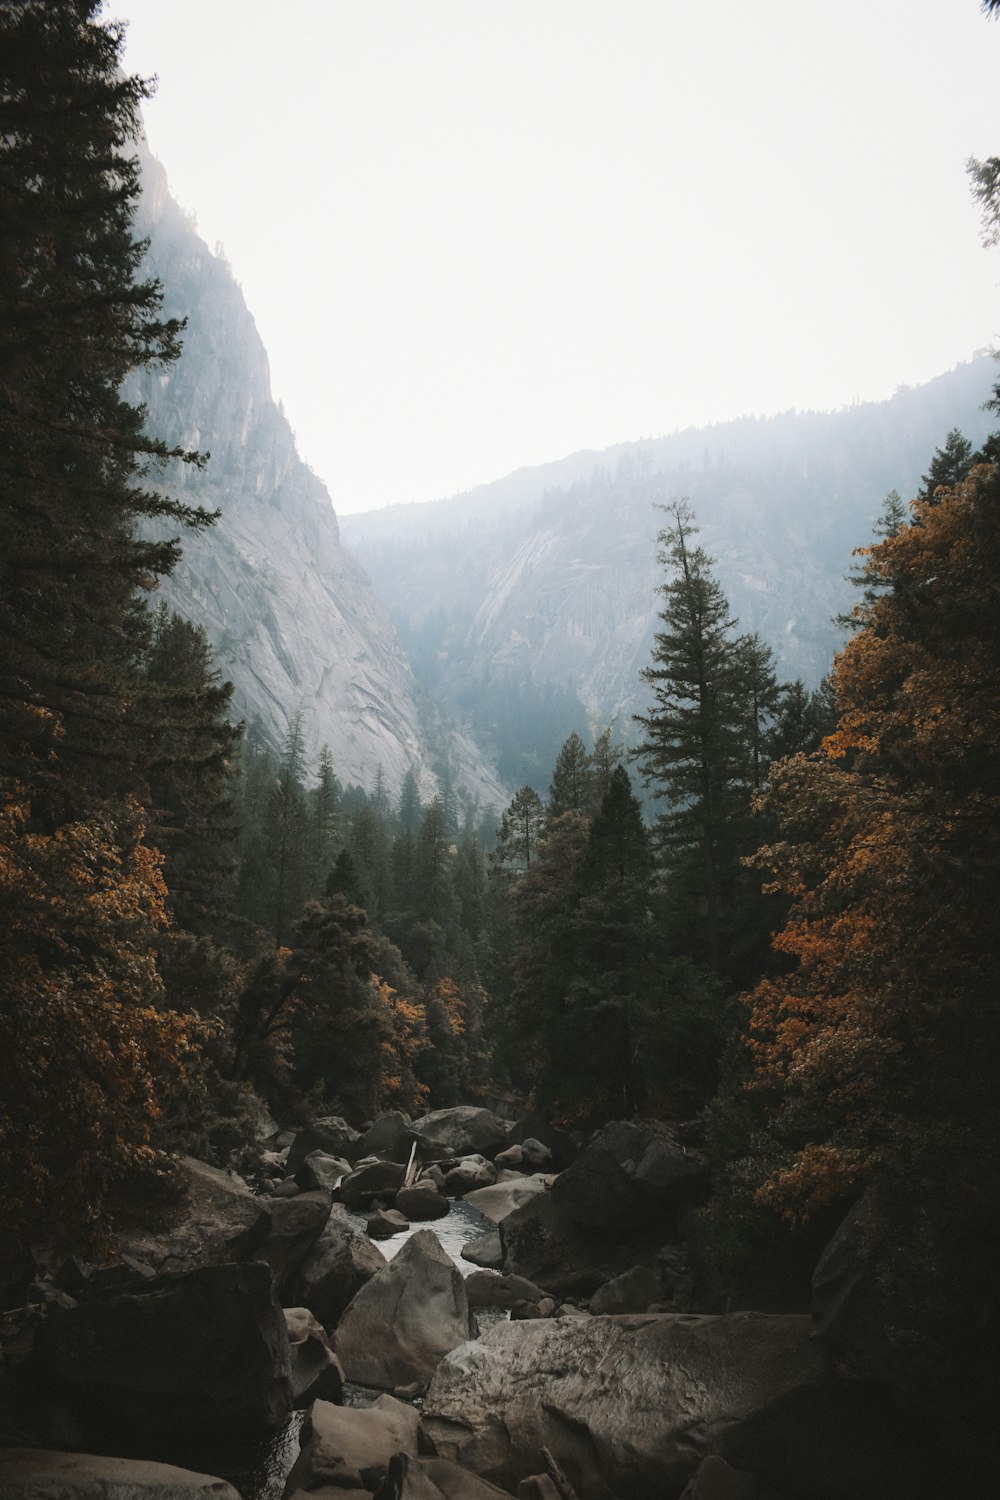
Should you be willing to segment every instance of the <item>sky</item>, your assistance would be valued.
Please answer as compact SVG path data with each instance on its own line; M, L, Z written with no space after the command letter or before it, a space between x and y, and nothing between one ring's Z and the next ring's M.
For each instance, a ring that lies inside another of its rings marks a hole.
M149 144L208 245L224 247L269 352L273 387L296 433L300 453L325 482L340 513L451 495L533 463L751 413L837 408L931 379L1000 337L1000 254L983 249L964 165L970 156L1000 155L1000 23L982 16L977 0L459 0L108 0L104 17L128 22L125 68L159 82L145 113Z

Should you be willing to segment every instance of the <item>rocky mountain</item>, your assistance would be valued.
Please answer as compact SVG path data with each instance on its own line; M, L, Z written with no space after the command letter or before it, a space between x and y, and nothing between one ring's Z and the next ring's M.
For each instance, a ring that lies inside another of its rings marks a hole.
M441 502L384 509L343 519L345 541L367 568L381 597L389 601L419 677L444 700L468 713L504 762L504 704L524 691L544 700L561 695L595 726L617 721L624 730L645 699L639 671L648 663L659 603L656 535L665 518L657 507L687 496L695 512L704 545L742 630L757 630L776 652L780 677L818 684L843 639L831 618L851 605L853 592L845 580L854 547L866 545L888 490L914 495L936 449L954 426L978 444L994 423L981 409L998 375L996 363L984 353L922 387L901 389L890 399L825 414L792 412L768 419L744 419L566 458Z
M340 781L371 787L380 765L388 788L397 789L408 769L415 770L425 797L435 789L434 765L447 761L453 783L484 803L502 805L508 795L474 744L424 703L394 626L361 567L340 540L337 520L326 487L299 458L290 425L271 395L267 355L239 287L224 261L211 253L169 193L164 170L143 151L143 196L137 229L150 240L146 269L164 285L166 314L187 318L183 354L172 367L134 380L128 395L147 403L149 429L171 444L211 453L205 470L175 465L161 479L178 498L222 512L214 528L185 540L182 561L159 592L177 612L205 628L222 672L235 683L234 708L275 749L282 745L294 715L300 715L308 755L329 743Z

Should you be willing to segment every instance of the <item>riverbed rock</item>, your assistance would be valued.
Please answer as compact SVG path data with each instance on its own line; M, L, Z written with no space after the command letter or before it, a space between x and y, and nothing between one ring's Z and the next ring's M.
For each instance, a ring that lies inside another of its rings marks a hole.
M697 1465L722 1432L780 1395L816 1379L826 1367L826 1357L811 1333L811 1321L805 1316L739 1313L725 1316L655 1315L499 1323L481 1340L464 1345L442 1359L424 1402L424 1425L438 1452L513 1492L521 1478L544 1471L543 1449L549 1450L584 1500L602 1500L625 1495L631 1500L662 1500L679 1494Z
M291 1476L291 1483L309 1492L324 1486L355 1492L359 1489L375 1490L383 1485L392 1455L402 1452L416 1457L419 1414L415 1408L386 1394L379 1397L371 1406L363 1408L337 1406L325 1401L317 1401L312 1410L311 1431Z
M504 1252L504 1272L522 1275L560 1296L591 1296L607 1279L625 1268L609 1262L606 1242L585 1233L561 1212L551 1193L536 1193L499 1222L499 1233Z
M400 1189L395 1200L397 1209L412 1221L425 1221L437 1219L447 1215L450 1208L448 1198L430 1181L420 1181L411 1187Z
M430 1113L414 1121L411 1131L425 1160L432 1157L455 1158L476 1154L492 1158L507 1145L507 1134L505 1122L490 1110L473 1106L456 1106Z
M89 1448L116 1447L134 1451L137 1434L256 1425L275 1427L287 1418L292 1406L289 1351L285 1320L273 1293L269 1267L258 1263L203 1267L92 1293L71 1310L52 1309L40 1339L41 1368L47 1396L62 1402L82 1420Z
M635 1266L607 1282L594 1293L590 1302L590 1311L595 1314L629 1314L646 1312L653 1304L661 1302L664 1294L660 1281L654 1272L643 1266Z
M371 1239L388 1239L410 1228L408 1219L400 1212L395 1209L379 1209L367 1220L366 1231Z
M568 1167L579 1153L579 1146L566 1131L554 1126L538 1110L533 1110L513 1124L508 1130L508 1144L522 1144L530 1140L538 1141L551 1152L551 1169L561 1171Z
M448 1460L431 1457L416 1457L406 1453L398 1453L390 1462L385 1483L378 1493L377 1500L510 1500L509 1494Z
M296 1408L303 1407L318 1399L339 1403L342 1397L344 1378L342 1369L318 1320L306 1308L285 1308L284 1313L289 1343L290 1363L293 1403Z
M704 1159L689 1147L682 1146L669 1127L659 1121L620 1122L606 1124L571 1165L553 1182L552 1194L562 1213L583 1229L620 1242L629 1238L638 1230L662 1223L708 1181Z
M119 1248L121 1257L144 1263L156 1272L176 1272L252 1258L268 1237L271 1225L270 1207L252 1194L244 1181L234 1174L211 1166L192 1157L180 1157L176 1168L183 1187L179 1198L160 1207L143 1228L125 1228L120 1237Z
M464 1279L470 1307L498 1307L510 1310L517 1301L541 1302L545 1295L544 1290L523 1277L512 1275L499 1275L487 1270L478 1270Z
M410 1134L410 1117L394 1109L379 1116L354 1144L352 1160L357 1161L369 1155L406 1164L412 1148L412 1140Z
M375 1199L392 1200L402 1186L405 1176L405 1166L399 1163L374 1159L357 1167L340 1182L340 1196L343 1203L352 1208L370 1206Z
M317 1242L330 1216L332 1200L327 1192L319 1191L301 1192L289 1199L276 1198L269 1206L271 1223L268 1236L254 1257L265 1261L270 1266L279 1300L284 1291Z
M286 1301L308 1308L328 1331L336 1325L344 1310L362 1286L387 1264L385 1257L369 1238L349 1222L343 1207L335 1206L322 1233L310 1253L292 1278L286 1294Z
M520 1144L515 1143L497 1154L495 1158L495 1164L498 1170L509 1169L521 1173L523 1161L523 1153Z
M359 1140L361 1134L339 1116L320 1117L297 1132L291 1145L286 1163L286 1172L294 1174L312 1151L321 1150L330 1155L353 1159L355 1143Z
M425 1388L442 1356L468 1339L472 1330L464 1279L431 1230L421 1230L412 1235L392 1261L360 1289L344 1313L335 1332L334 1347L349 1380L387 1390L413 1385Z
M479 1188L466 1194L465 1201L476 1208L493 1222L498 1223L523 1204L536 1195L546 1191L546 1180L540 1175L520 1176L514 1179Z
M304 1191L323 1190L333 1194L337 1192L341 1180L352 1171L352 1165L344 1158L332 1155L320 1150L314 1150L308 1155L296 1171L295 1180Z
M238 1492L225 1480L166 1464L137 1459L97 1456L92 1454L33 1449L0 1449L0 1495L5 1500L240 1500Z
M499 1270L503 1267L504 1255L498 1230L494 1230L464 1244L461 1251L461 1258L484 1269Z
M497 1175L495 1167L481 1155L477 1154L462 1158L456 1165L445 1171L446 1192L455 1196L462 1196L495 1184Z

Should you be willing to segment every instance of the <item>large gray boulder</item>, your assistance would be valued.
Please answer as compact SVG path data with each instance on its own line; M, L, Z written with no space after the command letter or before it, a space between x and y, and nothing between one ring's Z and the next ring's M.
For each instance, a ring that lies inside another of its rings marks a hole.
M495 1167L480 1154L463 1157L456 1164L445 1171L445 1181L447 1193L456 1196L464 1196L495 1184L497 1175Z
M343 1385L343 1371L329 1344L325 1331L312 1314L306 1308L285 1308L284 1315L288 1334L293 1403L297 1409L303 1407L318 1399L339 1403L342 1397Z
M0 1449L0 1495L5 1500L240 1500L238 1492L224 1480L173 1466L144 1460L35 1449Z
M424 1400L424 1424L439 1454L514 1492L521 1478L544 1471L543 1449L548 1449L573 1483L581 1500L607 1500L626 1495L632 1500L665 1500L678 1496L698 1463L726 1429L779 1396L818 1378L827 1362L805 1316L739 1313L715 1317L672 1314L500 1323L481 1340L464 1345L443 1359Z
M456 1106L432 1112L416 1120L411 1127L412 1134L417 1140L424 1159L439 1158L454 1158L478 1154L491 1159L507 1145L507 1132L505 1122L490 1110L473 1106Z
M521 1275L562 1296L590 1295L623 1267L609 1262L609 1250L605 1241L587 1234L561 1212L551 1193L534 1194L499 1222L499 1231L504 1253L504 1272Z
M136 1432L196 1431L247 1424L278 1425L288 1417L292 1404L288 1339L284 1316L274 1296L268 1266L258 1264L211 1266L94 1292L73 1308L51 1310L39 1344L44 1386L80 1418L87 1434L86 1447L113 1446L123 1439L133 1447Z
M388 1390L414 1386L425 1387L442 1357L471 1336L470 1314L463 1278L431 1230L421 1230L412 1235L392 1261L361 1288L342 1316L334 1337L334 1347L349 1381Z
M509 1493L496 1487L445 1459L430 1457L415 1457L406 1453L399 1453L393 1457L389 1465L386 1482L378 1494L377 1500L510 1500Z
M176 1167L184 1189L177 1200L159 1208L154 1219L140 1228L129 1228L120 1237L119 1252L123 1258L143 1263L156 1272L173 1272L253 1258L270 1234L272 1223L269 1205L252 1194L244 1181L236 1176L191 1157L181 1157Z
M494 1223L498 1223L531 1198L547 1190L548 1180L543 1175L537 1174L478 1188L465 1194L465 1201L476 1208Z
M405 1164L409 1157L412 1146L409 1117L398 1110L393 1110L379 1116L354 1144L351 1160L356 1161L370 1155Z
M382 1395L369 1408L344 1407L320 1400L315 1403L311 1416L311 1431L290 1478L290 1485L307 1492L326 1486L352 1491L377 1489L385 1480L390 1460L395 1453L403 1453L416 1456L419 1413L415 1408L388 1395Z
M351 1164L344 1158L331 1155L320 1150L315 1150L310 1152L295 1173L295 1180L303 1191L324 1190L332 1194L338 1190L340 1182L352 1169Z
M663 1302L664 1294L660 1280L652 1270L642 1266L634 1266L606 1283L595 1292L590 1301L590 1309L593 1314L629 1314L646 1312L652 1305Z
M421 1180L411 1187L401 1189L396 1196L395 1203L397 1210L412 1221L426 1221L445 1217L451 1208L448 1198L436 1188L433 1182Z
M350 1224L340 1206L334 1208L320 1237L291 1280L286 1293L286 1300L309 1310L326 1329L331 1329L360 1288L387 1264L385 1257L366 1235Z

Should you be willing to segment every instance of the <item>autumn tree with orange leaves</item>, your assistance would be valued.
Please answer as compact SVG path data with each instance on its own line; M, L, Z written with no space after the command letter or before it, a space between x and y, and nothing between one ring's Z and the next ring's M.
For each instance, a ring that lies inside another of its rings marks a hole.
M777 1100L771 1129L790 1147L785 1162L758 1190L758 1200L798 1223L864 1193L871 1203L872 1267L883 1288L887 1339L910 1353L923 1337L932 1349L965 1339L966 1362L997 1343L997 1301L985 1249L999 1237L997 1147L1000 1138L1000 945L996 942L1000 864L1000 484L995 467L981 463L964 481L911 504L910 521L863 553L866 591L855 634L838 658L833 679L839 723L817 754L790 758L773 768L764 806L780 828L780 840L759 851L754 862L790 900L790 914L775 946L791 960L788 973L761 981L749 997L755 1087Z

